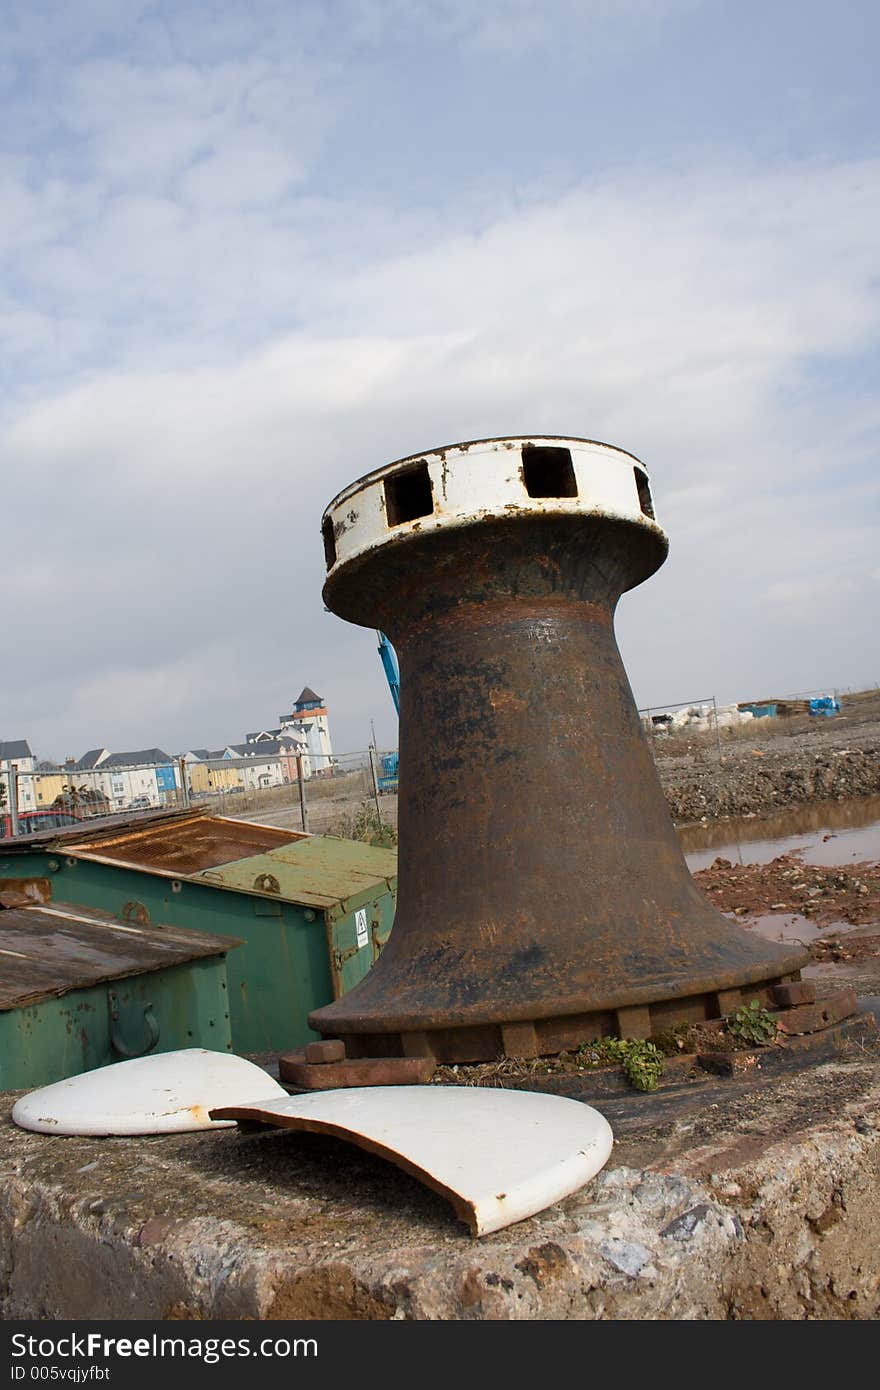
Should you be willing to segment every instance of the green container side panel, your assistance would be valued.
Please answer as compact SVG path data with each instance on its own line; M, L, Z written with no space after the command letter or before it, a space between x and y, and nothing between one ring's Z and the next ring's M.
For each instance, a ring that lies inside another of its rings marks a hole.
M37 877L47 877L49 873L49 866L50 860L54 862L57 856L47 854L43 851L19 852L12 854L6 853L0 848L0 878Z
M363 979L380 953L389 935L393 922L397 897L389 890L378 896L367 898L353 909L350 903L346 903L338 916L328 912L332 944L333 962L337 975L339 993L346 993Z
M334 999L324 913L292 903L234 891L187 879L176 880L138 870L43 853L17 854L0 858L0 877L49 877L53 900L98 908L125 919L140 905L148 910L150 921L239 938L243 944L228 952L227 967L233 1047L238 1054L290 1050L318 1037L307 1024L309 1013Z
M151 1051L157 1053L199 1046L216 1051L232 1051L229 1000L224 956L215 956L54 996L25 1007L0 1011L0 1086L1 1090L32 1088L126 1059L127 1054L143 1054L152 1036L145 1012L149 1007L158 1029L158 1039ZM116 1037L124 1050L118 1052L112 1041L111 995L116 997Z
M257 890L265 894L268 902L290 900L309 904L317 914L326 916L329 958L335 998L348 991L362 980L378 956L390 930L396 905L397 852L340 839L315 836L201 872L200 880L243 892Z

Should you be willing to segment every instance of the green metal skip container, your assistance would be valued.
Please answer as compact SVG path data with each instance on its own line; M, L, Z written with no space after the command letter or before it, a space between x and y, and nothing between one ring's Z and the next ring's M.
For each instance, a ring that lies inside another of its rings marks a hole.
M225 953L238 944L234 939L163 925L133 926L92 908L50 900L46 880L28 880L26 892L0 891L0 1090L35 1087L128 1058L192 1047L232 1051Z
M0 841L0 882L42 876L50 881L53 899L98 908L134 925L163 924L237 939L241 944L227 956L232 1048L240 1054L257 1054L298 1048L318 1036L307 1026L308 1013L340 996L365 976L389 936L396 902L397 852L327 836L311 836L283 829L192 812L159 813L109 824Z

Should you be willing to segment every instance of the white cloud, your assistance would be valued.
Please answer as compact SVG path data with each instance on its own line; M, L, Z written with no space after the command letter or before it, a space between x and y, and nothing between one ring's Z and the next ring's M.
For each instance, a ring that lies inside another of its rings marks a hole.
M651 468L659 513L673 541L669 565L621 606L623 645L640 700L685 699L711 675L719 697L857 681L874 633L876 405L865 386L864 362L880 337L880 160L764 163L710 149L703 159L555 177L546 162L531 183L512 167L472 181L439 180L430 206L411 202L404 187L351 194L327 154L363 63L370 79L345 136L362 120L361 158L370 159L370 102L383 99L376 54L419 55L446 43L464 64L505 63L575 39L587 56L687 10L687 0L540 4L535 0L349 0L338 20L326 4L227 6L210 25L191 7L90 1L73 9L35 2L12 15L7 51L43 61L29 97L12 84L6 132L18 145L0 164L0 255L4 269L0 332L9 368L0 416L14 534L0 553L8 642L18 652L7 694L7 735L68 744L215 744L276 717L285 685L311 684L330 699L341 742L362 747L371 712L385 742L394 726L372 640L321 612L320 510L338 488L386 459L461 438L534 431L587 434L632 448Z
M350 0L345 9L347 26L359 40L376 43L403 30L459 43L465 50L483 58L517 57L553 49L577 41L596 47L607 46L615 37L615 25L622 24L631 38L633 22L643 29L660 25L671 15L699 8L702 0L554 0L551 6L544 0L492 0L476 5L470 0Z
M821 359L865 350L879 335L876 167L861 166L613 180L518 212L506 208L481 236L437 235L429 246L346 274L337 268L322 320L316 306L309 331L288 334L232 366L96 373L76 388L36 399L13 420L2 443L18 472L22 508L40 520L40 547L54 556L46 578L34 573L34 539L22 530L3 590L30 596L8 633L17 643L55 618L54 645L21 674L17 722L28 721L30 680L52 681L53 662L62 653L71 700L54 718L70 738L181 744L226 739L271 717L264 692L282 680L326 684L344 742L364 723L365 687L380 721L387 717L380 671L368 643L321 612L320 511L340 485L391 457L461 438L542 430L606 438L634 450L652 469L659 514L672 535L667 570L624 603L621 630L640 699L683 698L713 670L721 695L748 694L752 682L803 688L832 678L852 684L875 617L865 582L874 550L867 513L877 500L855 471L866 456L863 434L847 432L853 402L813 409L808 398L788 404L803 371ZM352 642L368 664L363 682L332 678ZM809 629L818 603L839 618L818 644ZM827 488L829 451L833 448L835 487ZM118 695L142 682L143 699ZM786 634L779 640L776 611L785 614Z
M316 61L306 65L296 52L200 66L190 63L146 66L132 61L98 60L80 65L74 71L61 112L68 126L87 141L87 153L94 176L104 181L108 195L126 189L167 191L177 185L185 200L233 202L240 207L274 198L303 177L307 159L313 158L329 119L328 103L321 98L321 86L328 73ZM267 165L274 171L267 183Z

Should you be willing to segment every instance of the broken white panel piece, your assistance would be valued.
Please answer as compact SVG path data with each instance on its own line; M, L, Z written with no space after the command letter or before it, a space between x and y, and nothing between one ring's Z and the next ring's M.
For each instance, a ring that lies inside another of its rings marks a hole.
M273 1101L286 1096L286 1091L261 1068L238 1056L202 1049L186 1049L127 1060L65 1079L31 1092L16 1102L11 1116L18 1125L32 1131L61 1135L137 1135L178 1132L225 1127L233 1122L212 1120L208 1112L216 1107L246 1101Z
M225 1105L212 1111L212 1116L334 1135L390 1160L448 1199L475 1236L490 1233L541 1211L581 1187L604 1166L614 1143L610 1125L598 1111L580 1102L543 1093L458 1086L388 1086L345 1089L287 1097L269 1102Z

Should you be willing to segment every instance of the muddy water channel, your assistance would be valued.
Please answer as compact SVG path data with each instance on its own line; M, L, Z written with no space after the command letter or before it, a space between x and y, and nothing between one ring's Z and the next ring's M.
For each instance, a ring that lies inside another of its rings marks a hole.
M732 819L721 823L680 827L678 833L691 873L709 867L718 856L740 864L765 864L780 856L797 852L804 863L832 866L880 860L880 797L870 797L846 802L824 802L793 808L766 818Z
M765 819L746 819L681 828L679 835L689 867L699 885L719 909L746 927L775 940L817 943L817 951L842 933L852 936L876 936L880 928L880 796L845 802L833 802L796 808Z

